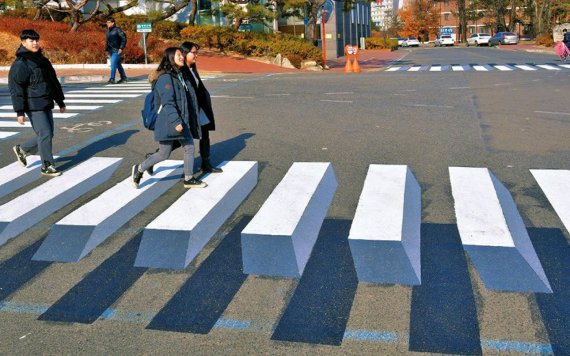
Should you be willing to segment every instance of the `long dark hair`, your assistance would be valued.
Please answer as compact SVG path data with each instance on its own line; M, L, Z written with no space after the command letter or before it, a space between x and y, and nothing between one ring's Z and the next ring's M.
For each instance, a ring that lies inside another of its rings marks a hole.
M192 48L196 48L196 50L199 50L200 46L194 42L186 41L180 45L180 49L184 58L186 64L186 58L187 54L191 52ZM190 66L194 69L196 69L196 63L194 63Z
M168 73L172 73L176 74L181 70L177 66L175 60L176 51L181 50L176 47L169 47L165 49L165 50L161 61L156 71L164 71Z

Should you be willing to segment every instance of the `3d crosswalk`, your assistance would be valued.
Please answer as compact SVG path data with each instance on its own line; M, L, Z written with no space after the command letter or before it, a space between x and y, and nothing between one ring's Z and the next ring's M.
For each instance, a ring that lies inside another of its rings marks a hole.
M386 69L385 72L444 72L448 71L455 72L466 72L470 71L481 72L499 71L501 72L524 71L535 71L540 70L553 71L557 71L570 69L570 65L566 64L557 64L553 63L539 64L521 64L509 63L507 64L466 64L462 65L458 64L442 65L437 64L427 65L401 65L395 64Z
M513 199L502 183L487 168L449 167L449 173L458 229L462 244L487 288L505 291L551 293L551 288ZM420 260L421 190L410 168L402 165L370 165L347 239L359 281L368 283L418 285L422 284ZM336 178L331 163L298 162L293 165L250 222L241 232L241 251L244 274L296 278L301 277L337 188ZM183 269L193 260L256 186L258 178L257 162L229 161L222 164L224 173L206 175L207 188L189 190L144 228L134 267ZM120 182L72 212L52 226L48 235L32 257L35 261L78 262L104 241L181 180L182 161L165 161L156 166L154 175L145 177L137 190L131 186L130 177L122 177ZM56 211L110 179L121 162L121 158L93 157L0 206L0 246L33 226ZM570 170L531 170L533 174L567 229L570 216ZM22 188L40 177L38 157L30 156L28 168L23 168L14 163L0 169L0 197Z
M98 87L89 87L84 89L65 91L66 112L61 114L56 104L53 113L54 119L65 119L74 118L81 114L102 108L104 104L113 104L118 103L125 99L136 98L147 93L150 89L150 84L146 81L135 81L124 84L117 84ZM14 129L31 128L30 122L26 121L25 125L21 125L16 122L16 115L11 104L5 103L0 106L0 130L4 128L9 129ZM0 131L0 139L8 139L15 136L20 132L10 131Z

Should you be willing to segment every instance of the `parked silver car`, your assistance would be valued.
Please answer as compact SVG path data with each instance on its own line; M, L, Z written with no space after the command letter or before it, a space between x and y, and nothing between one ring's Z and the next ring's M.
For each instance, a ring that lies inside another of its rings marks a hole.
M503 45L510 44L518 44L519 40L519 38L517 34L510 32L499 32L490 38L488 42L489 46L493 46L503 44Z
M404 40L402 44L402 47L419 47L420 45L420 43L418 39L414 37L409 37Z
M435 47L442 46L454 46L455 42L451 35L441 35L441 36L435 39L434 44Z

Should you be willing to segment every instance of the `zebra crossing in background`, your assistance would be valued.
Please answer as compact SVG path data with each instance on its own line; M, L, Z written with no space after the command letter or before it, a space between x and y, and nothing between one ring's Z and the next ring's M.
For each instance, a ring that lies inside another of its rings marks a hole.
M465 72L469 71L482 72L498 71L502 72L525 71L536 71L540 70L553 71L557 71L570 69L570 64L556 64L552 63L540 64L519 64L509 63L507 64L470 64L462 65L458 64L442 65L437 64L427 65L393 65L386 69L385 72L445 72L449 71L454 72Z
M225 237L203 264L212 258L231 270L222 290L215 289L221 283L197 270L199 282L190 279L161 311L145 319L151 329L207 333L214 326L248 274L301 278L299 289L307 288L302 279L306 273L314 274L308 281L314 281L316 271L308 259L333 259L328 268L339 262L338 247L325 248L308 235L327 227L323 219L338 187L331 163L294 163L249 223L237 223L238 235ZM39 308L40 320L91 323L98 319L111 319L121 313L110 307L150 268L183 268L189 264L256 186L258 178L257 162L230 161L222 163L225 173L205 176L208 188L189 190L116 253L85 277L55 304ZM444 274L434 286L433 268L424 276L425 253L449 247L449 239L421 225L421 191L410 167L395 165L370 165L350 230L346 229L350 259L358 282L411 285L423 288L445 288L463 311L465 307L465 290L459 295L447 286L459 275L438 267L434 270ZM449 172L460 238L453 243L468 253L487 288L499 290L553 295L555 300L564 300L568 290L560 291L559 277L542 265L549 261L539 260L510 193L487 168L450 167ZM139 190L130 186L130 177L122 177L120 182L72 212L52 226L47 237L26 249L27 259L17 258L22 263L35 265L18 278L33 277L31 270L38 274L53 261L77 263L104 241L181 180L182 161L165 161L155 167L155 174L142 180ZM0 206L0 242L4 243L111 178L122 158L94 157ZM568 230L570 179L570 170L531 170L537 181ZM198 314L201 309L188 308L180 300L195 298L196 306L203 302L200 289L210 286L221 295L204 294L204 298L214 298L217 304L208 326L172 324L173 319L179 323L193 323L192 319L180 318L180 312ZM36 157L29 157L29 167L16 172L12 164L0 169L0 193L24 187L38 177ZM299 296L293 298L275 330L272 339L294 341L295 303L303 303L307 300ZM11 284L4 290L0 289L0 312L24 307L2 301L18 288L18 284ZM17 268L0 263L0 285ZM337 285L338 280L331 280L332 285L320 288L318 294L334 290L340 293L347 285ZM335 299L333 314L350 313L350 307L341 309L342 300ZM444 266L447 259L457 258L443 253L436 263ZM454 318L458 323L477 323L474 319ZM466 265L461 283L470 283ZM189 219L172 219L182 210ZM111 278L104 278L118 267L121 272ZM226 259L230 252L244 257ZM431 304L429 309L436 313L440 310ZM221 265L207 268L219 272ZM347 337L343 328L340 338ZM322 295L315 295L320 304ZM424 300L415 306L421 309Z
M53 110L53 119L65 119L74 118L81 114L102 108L104 104L115 104L127 99L138 97L150 91L150 84L146 81L136 81L123 84L106 85L101 87L89 87L84 89L65 91L66 112L61 114L56 104ZM16 115L11 104L0 105L0 130L4 128L14 129L19 128L32 128L29 120L23 125L19 125L16 121ZM12 138L22 132L7 131L0 131L0 140Z

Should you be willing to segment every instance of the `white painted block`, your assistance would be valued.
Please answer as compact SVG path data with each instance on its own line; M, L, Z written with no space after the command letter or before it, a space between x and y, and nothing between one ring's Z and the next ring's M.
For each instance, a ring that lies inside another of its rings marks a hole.
M449 167L452 192L454 198L458 229L464 248L470 256L487 288L510 291L525 292L552 292L549 283L531 242L523 221L509 192L499 180L486 168Z
M473 69L476 71L488 71L488 69L483 66L479 65L473 65Z
M132 180L130 176L96 198L65 217L54 225L49 234L35 254L32 259L37 260L63 262L77 262L99 245L126 223L147 207L151 203L174 185L179 184L182 176L183 161L166 160L155 165L153 176L144 175L137 190L132 185Z
M558 66L568 69L570 69L570 64L558 64Z
M554 70L556 71L561 70L561 69L552 65L535 65L538 67L548 70Z
M523 70L528 71L536 71L537 69L529 65L515 65L515 67L516 67Z
M421 189L413 174L406 165L370 165L353 221L351 227L348 239L358 278L362 282L414 285L421 285L420 237L421 219Z
M390 68L389 68L385 71L390 72L397 71L402 67L392 67Z
M462 67L464 66L459 65L455 65L451 67L453 71L463 71L466 70Z
M66 98L65 102L66 104L71 103L78 103L97 104L116 103L120 102L123 100L103 99L68 99Z
M495 65L494 67L499 70L502 71L512 71L513 69L508 66L504 65Z
M66 110L94 110L100 108L102 107L100 106L90 106L86 105L84 106L66 105ZM0 106L0 109L5 110L11 110L13 106L9 105L3 105L5 106ZM52 110L57 111L60 109L57 107L56 107Z
M1 127L23 127L23 125L21 125L16 121L17 115L15 112L0 112L0 117L5 118L13 118L14 120L14 124L18 126L0 126ZM53 114L53 118L68 118L78 115L75 113L64 113L54 112ZM28 122L26 122L27 125L31 124ZM25 118L28 118L27 114Z
M20 133L18 132L12 132L0 131L0 140L6 139L17 135Z
M96 90L87 90L83 89L85 90L76 90L70 91L65 93L66 97L68 93L73 94L78 94L82 93L89 94L127 94L146 93L150 92L150 90L144 89L130 89L108 90L102 90L104 89Z
M40 156L35 155L31 155L26 157L27 167L23 167L17 162L12 163L7 166L0 169L0 198L36 180L41 177L40 170L41 167ZM59 157L53 156L55 160Z
M108 94L104 93L106 94L65 94L66 100L67 103L67 98L134 98L139 96L143 94L109 94Z
M413 72L419 71L421 68L421 66L413 66L409 69L408 70L408 71Z
M58 177L52 178L47 182L14 199L0 207L0 245L21 233L69 203L108 179L118 166L122 158L114 158L94 157L67 171Z
M566 228L567 231L570 232L570 170L544 170L530 170L535 179L538 183L554 209L560 218Z
M441 66L430 66L432 67L428 70L431 71L439 72L443 69L442 68Z
M250 222L241 233L242 244L243 266L244 273L256 275L291 277L296 278L301 276L317 239L321 226L337 189L337 182L331 163L325 163L295 162L285 176Z
M4 113L0 113L0 117L12 117L14 121L0 120L0 127L9 128L31 128L31 124L28 119L24 124L24 125L19 124L16 120L16 113L11 113L11 116L8 116Z
M209 186L205 188L191 189L183 195L144 229L142 239L135 262L136 267L183 269L193 260L253 189L257 183L258 177L258 162L233 161L222 163L223 173L207 175L204 180Z

